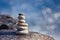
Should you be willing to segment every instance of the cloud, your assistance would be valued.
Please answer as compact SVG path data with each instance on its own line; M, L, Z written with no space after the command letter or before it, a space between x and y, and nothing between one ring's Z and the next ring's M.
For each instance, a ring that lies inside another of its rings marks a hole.
M50 23L53 23L54 21L54 19L52 18L48 18L48 22Z
M45 10L49 13L51 13L53 11L49 8L48 8Z
M60 18L60 12L58 12L54 14L54 18L57 19L59 16Z

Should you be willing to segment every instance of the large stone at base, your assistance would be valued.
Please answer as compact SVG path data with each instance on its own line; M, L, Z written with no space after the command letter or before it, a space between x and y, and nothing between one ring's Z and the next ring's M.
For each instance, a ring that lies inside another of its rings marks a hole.
M20 34L22 35L17 35L12 31L7 31L7 34L5 31L4 34L1 35L2 30L1 32L0 30L0 40L55 40L53 38L47 35L45 35L35 32L31 32L28 34L24 35Z

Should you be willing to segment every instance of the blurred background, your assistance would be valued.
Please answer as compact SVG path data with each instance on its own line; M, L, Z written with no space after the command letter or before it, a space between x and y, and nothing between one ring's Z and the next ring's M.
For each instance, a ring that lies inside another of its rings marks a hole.
M17 19L18 15L20 12L24 13L26 17L26 21L29 25L29 30L31 31L38 32L44 34L49 35L55 38L55 40L60 40L60 20L59 22L60 18L60 0L0 0L0 14L10 15L11 16L16 19Z

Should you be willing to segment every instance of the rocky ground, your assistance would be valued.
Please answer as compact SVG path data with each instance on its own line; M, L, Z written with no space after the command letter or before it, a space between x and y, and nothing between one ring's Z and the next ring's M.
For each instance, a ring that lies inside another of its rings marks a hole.
M13 30L0 30L0 40L54 40L52 37L45 35L35 32L28 32L30 33L25 35L25 34L16 35L16 32Z

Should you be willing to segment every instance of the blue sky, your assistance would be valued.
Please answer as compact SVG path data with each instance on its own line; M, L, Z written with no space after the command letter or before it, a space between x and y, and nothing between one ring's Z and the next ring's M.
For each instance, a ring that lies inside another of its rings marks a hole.
M15 18L17 18L18 14L21 12L25 14L26 16L26 20L29 25L29 30L37 32L44 34L47 34L53 37L57 40L59 40L60 38L59 39L60 35L60 20L59 22L60 18L60 0L0 0L0 14L7 14Z

